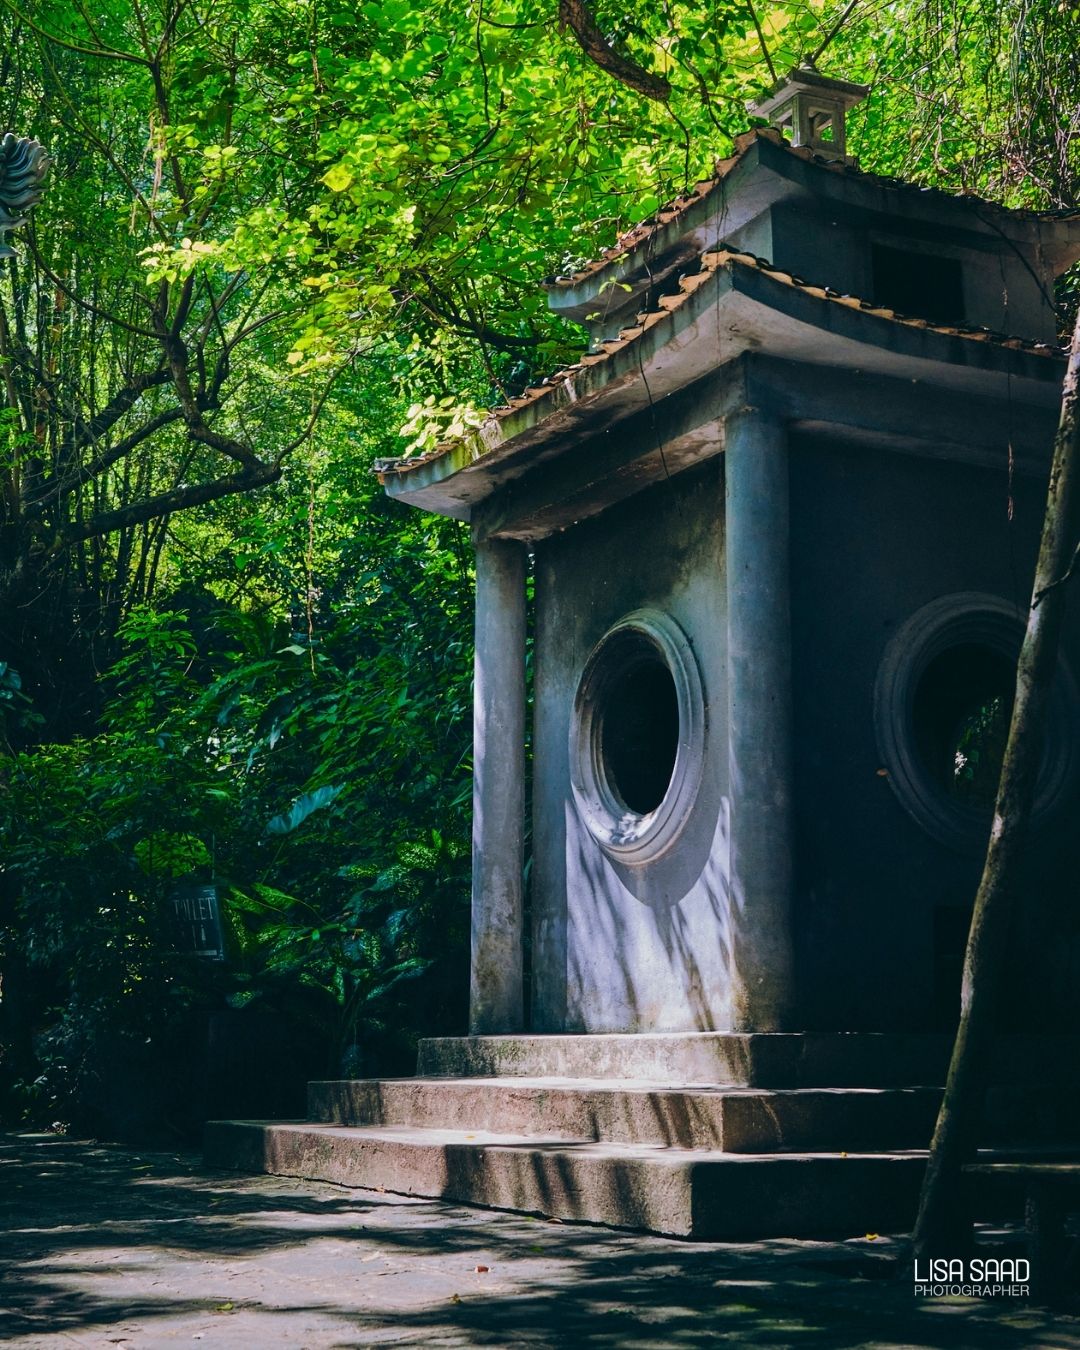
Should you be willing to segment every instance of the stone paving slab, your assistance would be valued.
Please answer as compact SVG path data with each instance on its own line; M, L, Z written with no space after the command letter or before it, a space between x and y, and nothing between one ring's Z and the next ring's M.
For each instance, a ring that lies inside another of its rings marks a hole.
M888 1237L827 1243L780 1240L743 1245L693 1244L285 1178L212 1173L190 1155L131 1151L53 1136L0 1134L0 1346L26 1350L62 1350L66 1347L297 1347L308 1350L377 1346L617 1347L621 1350L716 1346L905 1350L924 1347L1080 1350L1080 1317L1009 1300L919 1299L889 1260L900 1248Z

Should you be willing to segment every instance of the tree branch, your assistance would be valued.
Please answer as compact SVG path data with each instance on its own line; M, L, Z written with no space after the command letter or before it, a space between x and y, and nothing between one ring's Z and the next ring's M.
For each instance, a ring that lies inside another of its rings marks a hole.
M139 502L94 516L87 521L74 523L60 530L54 548L58 550L66 546L103 535L225 497L270 484L280 479L282 471L279 466L260 463L258 469L216 479L208 483L190 485L155 495Z
M59 47L84 55L127 62L147 67L149 63L142 56L110 48L94 48L73 42L48 31L32 21L10 0L0 0L6 9L39 37Z
M150 389L168 383L171 375L165 368L160 369L133 377L125 387L119 391L101 411L87 421L76 415L71 428L59 446L58 457L67 457L76 449L84 445L94 443L114 426L135 404L142 395Z
M973 909L961 983L960 1018L943 1097L930 1148L912 1241L915 1258L960 1251L970 1236L970 1216L964 1203L962 1166L975 1151L987 1060L991 1051L1012 919L1024 863L1024 846L1036 793L1047 707L1057 661L1067 593L1057 584L1074 549L1080 493L1080 316L1072 340L1063 389L1059 424L1055 441L1032 602L1017 667L1016 690L984 866Z
M671 93L671 85L666 78L652 74L633 61L614 50L583 0L559 0L559 22L561 28L569 27L586 55L599 67L632 89L656 101L667 102Z
M106 451L84 465L79 465L66 475L56 474L42 483L27 499L28 506L40 508L47 499L54 496L58 499L68 494L105 471L159 430L180 420L184 414L179 407L174 407L152 418L140 428L118 441Z

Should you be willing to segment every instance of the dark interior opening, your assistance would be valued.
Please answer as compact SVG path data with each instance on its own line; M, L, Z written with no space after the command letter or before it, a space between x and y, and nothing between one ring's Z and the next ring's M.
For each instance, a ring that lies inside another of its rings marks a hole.
M930 776L954 800L985 809L993 807L1009 728L1015 683L1015 666L1004 653L982 644L971 643L954 646L934 658L924 670L917 685L913 709L914 734L921 759Z
M873 294L875 304L908 316L915 316L945 324L960 324L965 318L961 265L956 259L874 245L872 250Z
M659 807L671 781L679 743L679 713L676 687L670 670L657 653L650 650L631 660L609 683L601 712L600 751L607 782L615 794L629 810L644 816Z

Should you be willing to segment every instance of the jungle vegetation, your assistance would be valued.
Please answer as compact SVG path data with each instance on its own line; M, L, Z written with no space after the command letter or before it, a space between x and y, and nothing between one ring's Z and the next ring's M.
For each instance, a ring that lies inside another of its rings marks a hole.
M440 0L0 0L0 109L4 126L41 139L54 159L46 195L0 271L0 1100L7 1118L106 1128L114 1064L160 1086L161 1120L180 1131L192 1123L168 1089L178 1058L209 1011L267 1009L309 1029L326 1073L405 1067L417 1032L463 1029L468 918L471 576L465 528L386 502L370 470L374 459L431 448L581 349L581 334L547 314L540 281L586 258L702 176L748 124L745 104L799 62L871 86L848 131L865 167L1016 205L1080 206L1080 12L1067 0L664 0ZM210 964L174 950L167 901L180 877L214 882L222 893L228 960ZM1068 282L1060 293L1063 333L1074 309Z

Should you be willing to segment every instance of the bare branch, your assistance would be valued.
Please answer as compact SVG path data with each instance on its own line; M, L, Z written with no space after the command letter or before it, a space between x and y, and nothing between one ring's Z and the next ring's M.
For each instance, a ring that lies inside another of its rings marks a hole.
M769 52L762 27L752 0L748 0L749 8L761 51L772 80L775 84L778 77L776 69Z
M843 28L859 1L860 0L849 0L848 4L837 21L828 32L818 47L808 59L807 63L810 67L814 67L817 61L823 54Z

